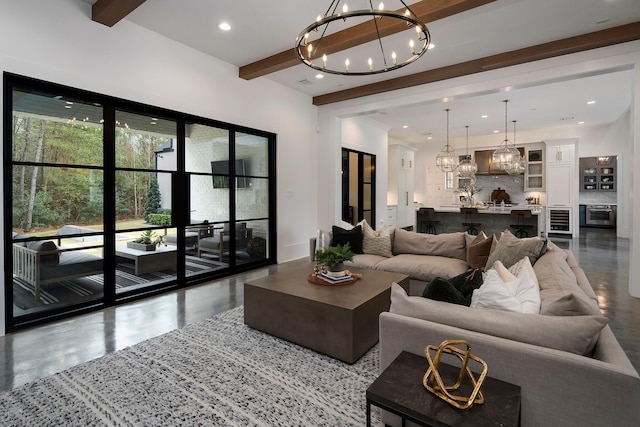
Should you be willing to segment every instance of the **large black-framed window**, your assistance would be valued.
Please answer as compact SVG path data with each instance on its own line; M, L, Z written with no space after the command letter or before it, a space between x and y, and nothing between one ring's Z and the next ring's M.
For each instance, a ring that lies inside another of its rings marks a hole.
M132 102L5 72L4 77L3 163L5 267L5 301L7 330L102 307L266 265L276 263L275 156L276 134Z

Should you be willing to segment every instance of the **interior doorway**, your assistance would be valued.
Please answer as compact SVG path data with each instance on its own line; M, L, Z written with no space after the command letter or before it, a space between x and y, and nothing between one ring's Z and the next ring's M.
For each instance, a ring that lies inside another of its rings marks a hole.
M376 201L376 196L375 192L376 184L376 177L375 168L376 156L371 154L344 148L342 150L342 220L354 225L364 219L375 228L376 215L375 211Z

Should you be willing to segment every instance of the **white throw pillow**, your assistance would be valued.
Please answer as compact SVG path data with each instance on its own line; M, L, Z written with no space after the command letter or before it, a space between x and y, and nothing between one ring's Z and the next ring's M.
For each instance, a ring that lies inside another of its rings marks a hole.
M475 308L484 308L501 310L506 311L521 312L521 307L520 303L515 296L518 284L518 279L511 282L504 282L501 278L496 269L492 269L487 272L483 285L479 288L473 291L471 303L470 307Z
M525 313L538 314L540 310L540 291L537 283L532 276L528 268L521 268L518 276L513 275L501 262L495 261L494 268L488 271L485 277L485 281L481 287L473 292L471 306L475 308L488 308Z
M541 305L540 290L537 281L531 275L529 268L523 268L518 276L520 282L515 295L521 305L521 312L524 313L539 314Z

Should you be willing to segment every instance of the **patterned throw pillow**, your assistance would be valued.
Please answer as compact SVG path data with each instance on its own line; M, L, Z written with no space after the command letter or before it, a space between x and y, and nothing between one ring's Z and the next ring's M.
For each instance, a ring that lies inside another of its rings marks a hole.
M392 257L391 234L393 229L385 224L380 231L376 231L365 221L363 221L363 252L366 254L377 255L385 257Z

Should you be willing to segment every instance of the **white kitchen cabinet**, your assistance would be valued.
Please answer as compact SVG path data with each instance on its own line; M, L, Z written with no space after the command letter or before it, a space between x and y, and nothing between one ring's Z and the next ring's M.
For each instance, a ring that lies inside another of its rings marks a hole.
M559 164L566 163L575 164L575 144L571 143L572 144L550 145L547 146L547 163L553 163Z
M541 143L536 143L529 146L525 147L525 157L527 161L524 180L524 192L545 191L546 185L545 168L545 146Z
M577 202L578 178L576 172L576 154L575 139L564 140L546 141L546 186L548 229L548 233L565 233L577 236L579 230L573 226L577 221L578 209Z
M574 192L575 180L574 165L561 163L547 165L547 206L563 206L572 207L575 201Z
M400 145L391 145L389 149L388 188L388 204L397 206L396 219L396 226L400 228L413 226L415 222L415 210L413 205L414 189L414 151L407 147Z
M394 228L397 227L397 206L387 206L387 218L386 225L387 225Z

